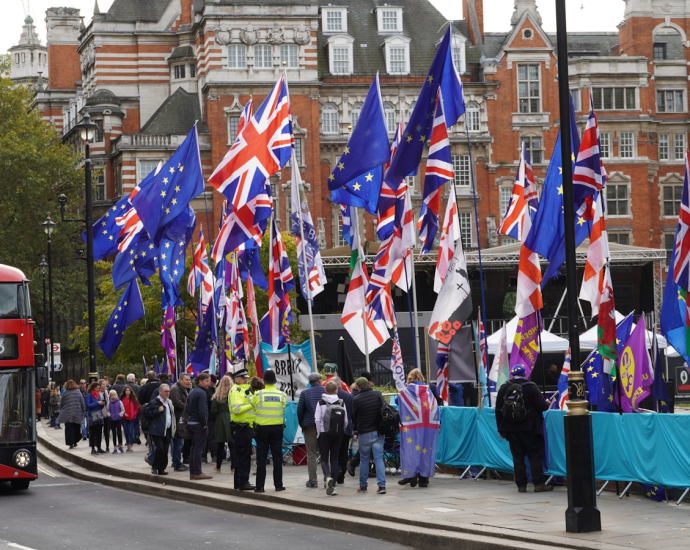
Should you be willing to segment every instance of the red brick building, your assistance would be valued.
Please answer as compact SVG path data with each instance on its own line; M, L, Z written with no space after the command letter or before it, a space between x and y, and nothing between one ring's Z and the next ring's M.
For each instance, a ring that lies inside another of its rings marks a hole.
M97 197L105 206L131 190L159 161L168 157L198 120L204 170L207 177L229 148L242 109L250 96L258 106L285 67L289 84L300 172L308 187L309 204L324 248L342 245L338 210L330 202L325 180L346 142L374 74L379 71L386 115L391 135L400 116L406 123L440 39L445 18L426 0L349 0L333 6L324 0L115 0L107 13L95 13L87 27L82 24L78 9L54 8L46 12L49 79L36 93L35 106L70 140L85 108L100 128L92 150L98 171ZM688 31L690 16L685 0L626 0L625 17L617 33L572 33L569 37L570 83L579 127L586 123L591 95L600 120L604 161L608 170L607 217L610 239L625 245L668 249L672 243L680 200L688 126ZM464 81L467 116L450 131L464 245L489 249L509 242L495 233L509 200L517 164L519 142L526 141L538 183L542 184L559 129L556 36L544 32L535 0L516 0L510 26L504 33L484 33L484 0L463 0L464 20L453 22L453 57ZM272 179L278 219L288 217L290 166ZM209 209L212 236L217 227L222 197L208 186L206 198L196 199L195 210ZM424 169L410 180L416 211L420 205ZM476 177L479 220L475 220L470 174ZM494 297L487 315L500 318L502 297ZM421 290L420 308L429 309L433 294ZM366 217L366 238L375 241L374 220ZM510 286L510 269L492 284ZM633 292L644 293L638 282Z

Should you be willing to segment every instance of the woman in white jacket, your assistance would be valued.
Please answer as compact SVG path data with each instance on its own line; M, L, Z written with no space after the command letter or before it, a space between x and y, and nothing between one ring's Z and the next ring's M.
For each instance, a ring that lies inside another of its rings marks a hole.
M337 395L338 385L332 381L328 381L325 386L325 392L317 405L315 412L315 419L318 443L321 456L321 465L324 476L324 485L328 496L337 495L336 482L333 477L338 474L338 457L342 438L349 421L344 403Z

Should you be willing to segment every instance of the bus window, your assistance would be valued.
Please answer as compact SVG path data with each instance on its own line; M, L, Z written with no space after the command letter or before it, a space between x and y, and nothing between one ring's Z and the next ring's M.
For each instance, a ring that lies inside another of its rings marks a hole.
M31 371L27 370L23 372L0 372L0 443L15 443L31 441L34 439L34 426L32 410L32 403L35 399L34 391L28 391L33 388Z
M20 318L20 314L23 300L23 285L15 283L2 283L0 286L0 318L9 319L13 319Z

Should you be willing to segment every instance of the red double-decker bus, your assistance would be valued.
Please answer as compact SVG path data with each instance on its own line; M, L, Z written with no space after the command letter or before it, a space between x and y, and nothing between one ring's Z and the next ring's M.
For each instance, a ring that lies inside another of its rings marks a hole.
M0 481L10 481L14 489L28 489L30 481L37 478L36 435L35 364L33 332L33 322L31 318L29 290L29 282L21 271L15 268L0 264Z

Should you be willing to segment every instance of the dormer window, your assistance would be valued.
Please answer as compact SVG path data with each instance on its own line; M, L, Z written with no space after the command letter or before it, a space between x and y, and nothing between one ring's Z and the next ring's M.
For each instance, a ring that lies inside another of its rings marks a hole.
M353 45L354 39L347 35L336 35L329 38L327 43L329 56L329 70L332 75L348 75L353 73Z
M403 31L402 8L385 6L383 7L377 8L378 30L381 33L400 33Z
M386 62L386 69L389 74L402 75L409 74L410 70L409 51L409 47L410 39L403 36L396 36L388 38L384 43Z
M174 78L177 79L182 79L186 78L186 69L185 65L176 65L173 67L174 73Z
M451 42L451 52L454 66L459 74L466 72L466 65L465 44L466 40L464 36L454 33Z
M343 33L347 32L347 8L336 8L328 6L328 7L322 8L322 28L325 33Z

